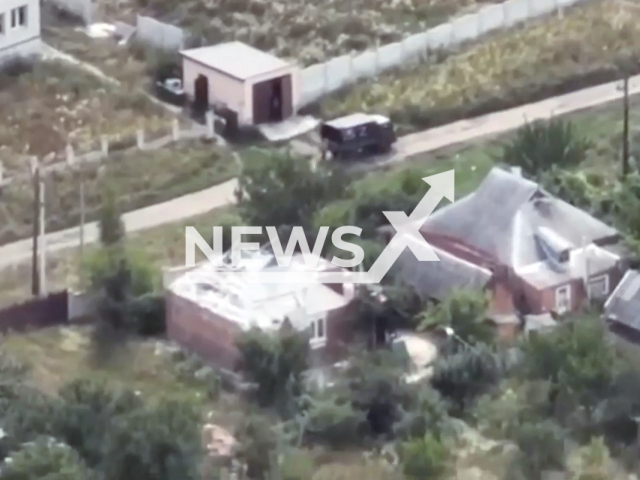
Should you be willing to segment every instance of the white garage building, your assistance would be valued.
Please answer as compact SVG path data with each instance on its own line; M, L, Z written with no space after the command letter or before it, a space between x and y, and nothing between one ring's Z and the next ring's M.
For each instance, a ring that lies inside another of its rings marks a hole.
M240 42L232 42L217 45L181 51L183 71L183 87L188 98L198 106L222 106L237 114L238 125L255 125L280 122L290 117L298 110L300 92L300 72L297 66Z

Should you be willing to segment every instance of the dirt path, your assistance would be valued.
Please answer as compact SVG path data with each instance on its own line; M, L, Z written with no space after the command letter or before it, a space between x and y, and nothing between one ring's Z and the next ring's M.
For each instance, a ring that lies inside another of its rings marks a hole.
M578 111L610 102L622 98L622 93L618 88L618 82L612 82L531 104L462 121L399 138L395 154L368 165L367 168L377 168L398 163L417 154L434 151L444 147L509 131L522 126L525 122ZM222 184L191 194L125 214L123 219L128 232L139 231L167 224L192 217L233 202L233 194L236 184L234 179ZM19 263L29 259L31 254L31 239L26 239L0 247L0 268ZM51 253L79 245L79 228L76 227L47 235L47 251ZM94 221L85 227L85 242L90 243L97 240L97 225ZM630 79L630 94L640 94L640 75Z

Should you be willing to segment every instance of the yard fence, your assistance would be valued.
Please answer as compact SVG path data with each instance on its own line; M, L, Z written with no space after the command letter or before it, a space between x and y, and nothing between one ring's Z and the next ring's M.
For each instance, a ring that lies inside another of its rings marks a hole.
M90 25L94 21L95 5L94 0L43 0L47 3L57 8L80 18L84 21L85 24Z
M0 310L0 333L19 332L30 330L57 326L79 322L90 317L95 310L94 296L90 293L65 290L38 297L34 297L21 303L9 306Z
M355 83L359 79L372 78L381 73L412 62L417 62L424 58L427 53L456 46L479 37L488 33L510 28L526 20L535 18L555 12L561 14L564 8L588 0L509 0L502 3L485 6L477 12L459 17L421 33L410 36L401 41L385 45L356 55L350 54L336 57L323 63L314 64L302 70L300 106L305 106L318 100L323 96ZM178 27L147 17L138 15L135 37L144 43L167 50L177 50L183 48L190 37L189 33Z
M358 55L345 55L334 58L324 63L313 65L303 70L301 82L301 105L307 105L318 100L324 95L334 92L355 82L360 79L375 77L382 72L396 68L406 63L417 62L428 52L449 48L474 39L488 33L512 27L526 20L542 16L556 11L560 13L565 8L585 0L509 0L500 4L486 6L476 13L465 15L431 29L426 32L409 36L402 41L388 44L371 51L367 51Z
M138 15L136 22L136 39L142 42L164 50L179 50L185 47L185 40L188 36L183 29L154 19L149 17Z
M67 323L69 319L68 310L68 291L64 291L50 294L44 297L34 298L19 304L11 306L0 311L0 332L5 333L12 331L24 331L29 329L50 327L61 325Z
M64 152L53 152L52 162L42 164L42 172L46 174L66 169L76 165L99 162L110 155L135 150L141 150L145 151L161 149L171 144L184 140L211 139L216 138L214 116L212 112L206 112L206 126L195 125L186 130L181 129L179 121L175 119L171 120L170 133L153 139L148 139L144 129L138 129L134 135L124 137L110 138L104 135L100 137L98 149L78 155L70 142ZM30 178L30 174L6 171L0 161L0 188L14 181Z

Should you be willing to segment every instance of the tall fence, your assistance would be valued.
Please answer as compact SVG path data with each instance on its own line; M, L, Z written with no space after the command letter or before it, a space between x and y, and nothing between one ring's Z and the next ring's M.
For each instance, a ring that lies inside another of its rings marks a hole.
M455 46L478 37L487 33L509 28L525 20L551 13L585 0L509 0L504 3L486 6L476 13L462 16L433 28L426 32L409 36L402 41L388 44L371 51L367 51L358 55L344 55L320 64L313 65L303 70L301 81L301 105L307 105L318 100L323 96L347 86L360 79L375 77L380 73L400 66L406 63L419 61L427 52Z
M47 3L57 8L80 18L84 21L85 24L90 25L94 21L95 5L94 0L43 0Z
M45 297L31 299L22 303L0 310L0 332L5 333L11 331L23 331L36 328L42 328L60 325L67 323L69 319L68 310L68 294L66 290L61 292L53 293Z
M142 42L164 50L178 50L184 48L186 36L185 32L180 28L154 19L149 17L138 15L136 22L136 38Z

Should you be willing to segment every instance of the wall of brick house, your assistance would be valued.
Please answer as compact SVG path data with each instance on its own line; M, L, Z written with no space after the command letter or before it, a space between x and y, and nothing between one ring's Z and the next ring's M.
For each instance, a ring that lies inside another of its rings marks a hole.
M325 323L327 341L324 347L311 350L311 366L316 367L331 365L345 358L348 354L349 345L354 337L353 314L355 307L355 301L345 306L328 312Z
M180 297L169 290L166 294L166 314L167 334L168 338L176 342L185 348L226 369L232 370L236 369L239 353L235 345L236 338L242 331L238 325L186 299Z
M522 283L525 293L530 301L529 303L536 308L531 313L536 314L549 312L554 310L556 305L556 300L555 295L557 288L566 284L560 284L541 290L534 287L526 282L522 281ZM568 283L571 285L571 310L578 310L587 300L587 293L582 279L575 279ZM609 276L609 292L610 294L621 279L623 274L621 270L617 268L613 268L606 272Z
M166 294L166 313L167 337L187 349L228 370L234 370L237 366L239 352L235 345L236 340L243 331L237 324L169 291ZM347 306L328 312L325 323L327 342L325 347L311 350L311 362L313 366L319 366L332 364L346 356L349 342L353 335L352 314L355 303L353 302ZM303 333L311 335L311 329Z

